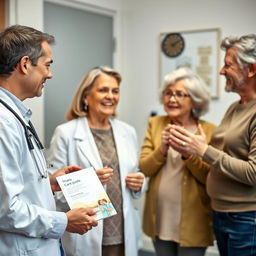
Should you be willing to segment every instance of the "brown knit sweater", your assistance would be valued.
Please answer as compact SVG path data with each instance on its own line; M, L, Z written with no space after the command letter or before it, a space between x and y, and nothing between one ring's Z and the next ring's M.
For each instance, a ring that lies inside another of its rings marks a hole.
M256 99L246 104L239 104L239 102L233 103L227 111L220 125L215 131L212 137L211 144L207 149L202 159L212 166L207 179L207 191L211 198L213 210L228 212L239 212L256 210Z

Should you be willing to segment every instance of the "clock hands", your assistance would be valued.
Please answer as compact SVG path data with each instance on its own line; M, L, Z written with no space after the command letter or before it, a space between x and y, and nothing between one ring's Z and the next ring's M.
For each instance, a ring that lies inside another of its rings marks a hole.
M172 47L174 47L180 42L182 41L178 40L172 43L171 44Z

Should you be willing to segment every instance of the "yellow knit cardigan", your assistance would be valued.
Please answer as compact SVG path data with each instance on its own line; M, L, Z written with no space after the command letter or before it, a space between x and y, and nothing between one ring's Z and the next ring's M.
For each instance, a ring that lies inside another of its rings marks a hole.
M206 247L213 244L212 217L210 204L210 200L205 189L206 178L209 171L209 165L202 161L200 157L192 156L183 162L185 167L182 184L182 204L180 228L180 246L201 247ZM144 210L143 227L144 233L154 239L156 235L156 215L157 195L161 177L161 168L166 162L166 157L163 156L160 151L161 139L161 133L167 124L172 120L167 116L156 116L149 119L149 122L141 152L139 164L141 170L149 179L149 187L146 196L145 206ZM217 126L205 121L199 121L206 135L208 144L213 131Z

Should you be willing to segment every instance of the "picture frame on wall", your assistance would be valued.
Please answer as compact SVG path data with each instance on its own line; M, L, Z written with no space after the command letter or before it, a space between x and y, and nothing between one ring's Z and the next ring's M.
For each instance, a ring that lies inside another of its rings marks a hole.
M160 70L159 74L160 78L160 85L163 85L163 80L165 75L178 68L184 66L191 68L196 73L201 76L209 87L210 92L213 99L219 98L219 70L220 48L220 42L221 32L220 28L208 28L210 29L205 29L182 31L164 32L160 33Z

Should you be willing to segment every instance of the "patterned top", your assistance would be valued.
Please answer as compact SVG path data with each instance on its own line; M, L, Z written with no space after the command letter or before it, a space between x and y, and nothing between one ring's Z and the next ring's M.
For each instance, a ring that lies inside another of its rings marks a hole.
M117 212L117 214L109 218L104 219L103 230L103 245L113 245L120 244L124 242L124 227L122 207L122 196L120 174L118 157L117 153L114 139L112 129L104 130L95 129L91 129L96 144L103 164L103 166L107 166L113 168L114 172L112 178L108 182L106 187L106 191L109 197Z

